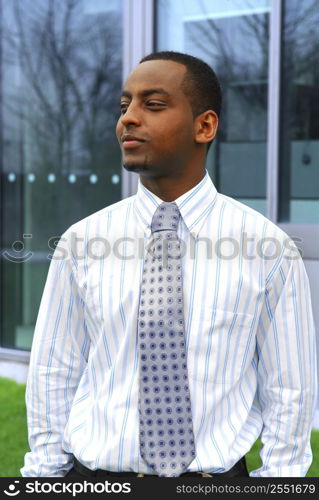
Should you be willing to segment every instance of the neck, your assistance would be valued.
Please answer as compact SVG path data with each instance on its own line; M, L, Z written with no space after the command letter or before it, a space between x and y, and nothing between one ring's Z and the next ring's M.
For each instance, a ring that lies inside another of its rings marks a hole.
M179 176L175 178L170 176L170 177L153 178L147 177L140 175L140 179L142 184L150 191L162 200L168 202L174 201L195 186L204 178L205 174L205 167L201 171L194 172L190 175L181 177Z

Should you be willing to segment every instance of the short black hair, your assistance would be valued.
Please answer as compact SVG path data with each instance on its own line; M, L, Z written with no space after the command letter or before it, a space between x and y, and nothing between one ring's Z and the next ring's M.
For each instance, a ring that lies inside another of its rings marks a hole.
M172 51L161 51L159 52L154 52L142 58L139 63L154 60L169 60L183 64L187 70L182 84L183 92L189 97L194 117L208 110L213 110L219 118L220 115L222 102L222 95L220 83L213 69L205 62L198 58L188 54ZM211 143L208 143L208 149L209 147Z

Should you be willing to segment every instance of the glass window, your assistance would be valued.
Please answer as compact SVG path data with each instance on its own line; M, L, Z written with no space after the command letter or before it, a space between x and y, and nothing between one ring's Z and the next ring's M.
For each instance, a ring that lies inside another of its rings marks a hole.
M319 0L290 0L284 2L284 16L282 40L282 74L280 164L279 220L297 223L319 223L319 100L318 96L319 80L319 66L318 62L319 46Z
M118 113L118 101L122 77L122 25L121 0L104 1L98 0L12 0L3 4L1 39L2 67L1 133L3 145L1 155L2 188L1 205L2 212L1 293L1 346L25 349L30 348L36 318L42 293L55 240L73 223L121 198L121 158L114 131Z
M207 161L207 168L219 191L235 198L265 214L266 210L266 160L267 124L268 62L269 22L270 0L231 0L220 2L190 0L186 2L182 0L158 0L157 5L157 50L175 50L188 53L201 58L213 67L221 82L223 93L223 110L221 116L219 132L211 148Z

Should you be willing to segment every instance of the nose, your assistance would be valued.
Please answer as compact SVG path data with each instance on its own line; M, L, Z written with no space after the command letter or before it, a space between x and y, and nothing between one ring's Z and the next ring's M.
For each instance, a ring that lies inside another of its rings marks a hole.
M141 122L139 114L137 108L138 107L132 103L134 102L131 102L126 109L125 113L122 114L120 118L120 123L121 121L122 125L127 126L132 124L136 126L141 124Z

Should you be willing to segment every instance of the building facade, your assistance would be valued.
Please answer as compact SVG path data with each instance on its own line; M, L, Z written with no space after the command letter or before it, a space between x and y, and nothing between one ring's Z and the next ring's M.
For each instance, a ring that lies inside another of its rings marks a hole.
M0 5L0 66L0 171L1 175L0 282L0 375L25 380L34 326L48 268L55 244L64 230L76 221L106 206L135 193L138 177L123 171L114 129L119 112L119 98L122 82L143 56L154 50L176 50L196 55L212 65L221 81L223 92L223 109L218 136L209 152L207 168L218 190L260 211L294 239L303 256L311 286L315 323L319 330L319 104L316 91L319 87L319 0L231 0L223 1L199 0L58 0L44 2L40 0L1 0Z

